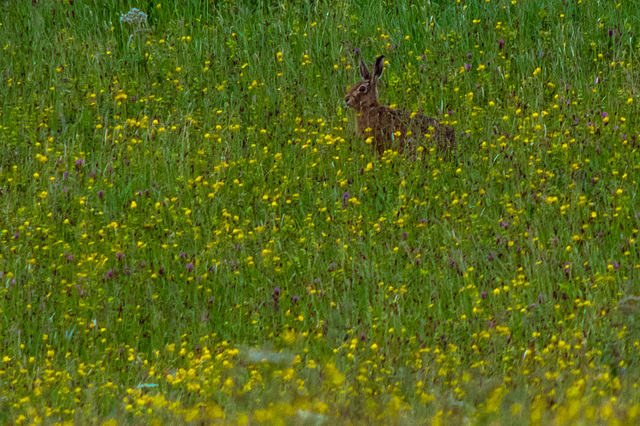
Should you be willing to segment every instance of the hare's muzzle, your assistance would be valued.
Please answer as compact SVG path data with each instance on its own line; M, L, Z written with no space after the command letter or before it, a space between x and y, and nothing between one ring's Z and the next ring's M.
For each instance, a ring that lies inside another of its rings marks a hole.
M344 99L346 105L348 108L351 98L350 96L346 96Z

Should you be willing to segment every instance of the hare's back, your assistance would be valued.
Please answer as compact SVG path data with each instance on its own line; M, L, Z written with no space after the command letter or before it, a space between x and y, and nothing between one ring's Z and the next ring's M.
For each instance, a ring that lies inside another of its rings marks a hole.
M435 129L441 126L439 121L437 119L423 115L424 114L417 114L414 118L415 123L419 126L421 130L428 131L430 127Z

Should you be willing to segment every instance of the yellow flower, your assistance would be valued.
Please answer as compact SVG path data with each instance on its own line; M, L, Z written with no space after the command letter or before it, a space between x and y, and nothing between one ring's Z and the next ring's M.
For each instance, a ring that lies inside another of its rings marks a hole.
M296 335L295 331L290 330L283 332L282 337L283 341L287 344L291 344L295 342L296 336Z
M333 363L330 363L325 366L325 375L330 384L337 387L343 384L345 380L345 376L339 371Z

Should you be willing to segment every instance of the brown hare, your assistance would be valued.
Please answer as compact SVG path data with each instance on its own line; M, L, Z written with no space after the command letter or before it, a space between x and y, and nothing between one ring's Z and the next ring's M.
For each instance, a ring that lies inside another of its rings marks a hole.
M373 76L360 57L360 72L363 79L349 89L345 97L346 106L355 109L357 122L357 133L372 142L376 150L381 154L385 151L392 148L400 152L415 152L417 146L431 140L445 157L449 157L455 146L455 133L452 128L442 124L436 119L427 117L419 113L413 113L381 106L378 101L377 82L383 71L384 56L379 56L375 63Z

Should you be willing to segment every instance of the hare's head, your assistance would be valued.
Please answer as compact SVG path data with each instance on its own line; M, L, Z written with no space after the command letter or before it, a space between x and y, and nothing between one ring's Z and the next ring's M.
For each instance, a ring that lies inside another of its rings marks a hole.
M361 57L360 60L360 72L363 79L349 89L345 97L345 102L347 106L355 109L356 110L360 110L366 107L374 106L378 105L378 100L377 81L383 72L384 56L380 55L376 60L373 74L369 71Z

